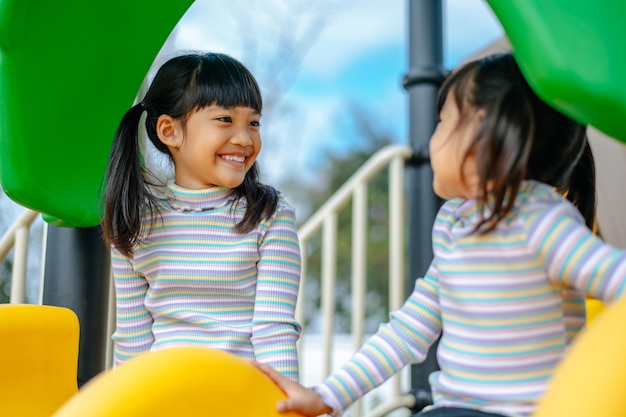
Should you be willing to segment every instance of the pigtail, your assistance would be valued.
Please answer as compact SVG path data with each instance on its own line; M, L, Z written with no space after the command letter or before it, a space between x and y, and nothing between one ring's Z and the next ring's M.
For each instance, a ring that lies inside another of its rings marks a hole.
M270 186L259 183L259 169L256 161L249 170L242 184L236 188L238 199L245 198L247 202L247 207L244 215L242 219L236 226L236 230L240 233L245 233L250 231L256 227L262 219L268 219L275 211L277 207L279 194L276 189Z
M104 214L101 224L103 236L107 244L115 246L124 256L131 256L134 246L137 242L142 222L142 218L147 207L154 206L156 200L149 189L144 176L144 169L140 153L138 133L140 119L144 109L143 104L137 104L131 108L124 114L114 138L109 158L109 162L105 179L106 183L104 194Z
M584 217L587 227L593 229L595 218L596 202L595 165L593 154L587 139L584 139L584 143L581 155L576 163L573 167L569 178L566 182L567 199L575 205Z

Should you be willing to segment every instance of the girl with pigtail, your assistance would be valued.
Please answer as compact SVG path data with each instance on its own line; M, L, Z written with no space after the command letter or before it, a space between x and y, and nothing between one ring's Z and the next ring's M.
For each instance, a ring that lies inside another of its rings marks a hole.
M111 246L116 298L115 362L120 364L145 352L177 346L202 346L222 350L264 363L291 380L298 381L298 364L296 344L302 328L294 319L300 276L300 254L294 209L282 199L275 188L260 183L257 158L261 149L260 125L262 106L261 92L254 77L241 63L229 56L217 53L181 55L168 61L159 69L143 100L128 110L121 120L111 149L103 200L104 213L101 225L105 241ZM155 193L156 180L145 165L139 144L139 123L144 113L147 136L157 150L168 156L174 167L174 178L168 181L163 193Z

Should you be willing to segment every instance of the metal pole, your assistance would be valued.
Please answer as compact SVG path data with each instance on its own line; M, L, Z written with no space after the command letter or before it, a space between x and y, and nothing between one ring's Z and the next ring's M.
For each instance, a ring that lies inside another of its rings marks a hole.
M409 137L414 156L407 165L407 180L408 228L409 252L408 279L409 292L413 289L415 279L424 275L432 259L431 230L437 211L441 204L441 200L435 196L432 187L432 173L428 160L428 143L436 122L436 97L438 88L444 78L442 30L442 7L441 0L408 0L409 36L408 42L409 56L409 68L404 80L404 86L409 95ZM433 402L427 377L438 368L435 356L436 344L430 350L425 362L411 366L411 384L416 400L415 413Z
M110 269L110 253L103 241L98 227L84 228L64 228L48 225L45 258L45 267L42 298L43 304L70 308L77 314L80 324L80 336L77 380L79 387L105 369L108 332L107 326L108 316Z

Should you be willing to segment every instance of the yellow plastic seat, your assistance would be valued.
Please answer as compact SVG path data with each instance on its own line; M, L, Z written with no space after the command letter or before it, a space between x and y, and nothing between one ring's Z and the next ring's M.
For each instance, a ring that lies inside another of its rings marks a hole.
M605 304L599 300L593 299L586 299L586 309L587 325L590 325L600 314L605 308Z
M624 392L626 385L626 296L618 301L606 307L574 341L567 355L557 369L546 395L540 402L536 414L532 417L587 417L591 416L612 417L626 416L626 396Z
M293 413L280 414L274 410L276 402L285 397L284 393L264 374L248 362L236 356L220 351L198 347L179 347L146 353L112 370L101 373L82 386L80 392L55 413L53 417L170 417L174 416L195 417L219 416L238 417L294 417L298 415Z
M63 404L78 391L77 380L78 351L79 347L79 323L76 314L71 310L63 307L17 304L0 304L0 356L2 363L0 374L0 416L15 417L49 417Z

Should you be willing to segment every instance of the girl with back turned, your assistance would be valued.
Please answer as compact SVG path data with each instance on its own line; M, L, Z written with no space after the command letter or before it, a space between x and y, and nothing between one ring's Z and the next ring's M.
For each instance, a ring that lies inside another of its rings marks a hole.
M530 417L573 338L585 326L585 295L611 303L626 292L626 251L614 248L599 239L590 229L594 221L595 201L594 165L585 127L548 106L534 94L522 75L513 56L508 53L469 63L451 74L441 87L438 106L440 119L429 143L434 192L446 200L436 218L432 233L434 258L423 279L416 280L415 288L403 307L391 314L391 319L341 368L311 390L284 379L264 366L258 365L284 389L289 398L276 404L280 411L296 410L309 417L327 413L338 416L352 403L409 364L424 361L430 345L441 337L437 352L440 369L430 375L434 404L419 413L419 417Z

